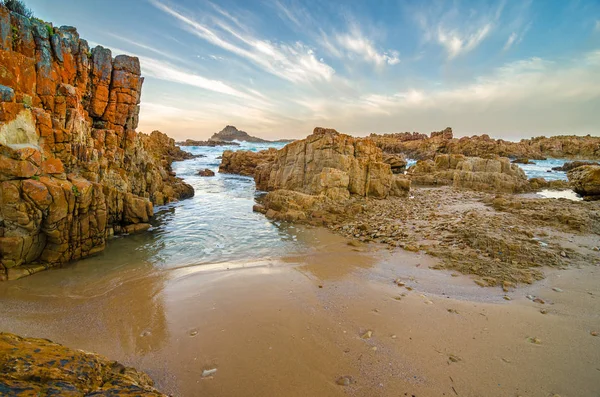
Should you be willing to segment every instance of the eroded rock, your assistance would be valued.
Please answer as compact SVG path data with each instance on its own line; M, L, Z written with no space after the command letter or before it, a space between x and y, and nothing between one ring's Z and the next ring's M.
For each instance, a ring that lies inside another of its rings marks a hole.
M6 333L0 333L0 394L8 396L56 395L65 396L133 396L155 397L166 396L154 388L154 383L148 375L133 368L128 367L99 355L69 348L45 339L25 338Z
M121 55L113 59L110 50L100 47L90 50L86 41L79 38L76 28L65 26L54 28L39 20L24 19L0 5L0 18L9 19L14 29L3 40L0 52L2 99L0 103L0 280L19 278L54 265L89 256L104 249L109 235L145 230L152 213L152 204L159 205L193 195L193 188L174 175L170 163L190 156L174 145L174 140L155 130L151 135L136 132L142 83L138 58Z

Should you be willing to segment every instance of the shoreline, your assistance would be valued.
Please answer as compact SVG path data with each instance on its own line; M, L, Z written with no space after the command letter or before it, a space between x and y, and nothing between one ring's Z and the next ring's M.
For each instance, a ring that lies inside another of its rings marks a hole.
M249 267L218 271L147 270L114 286L111 279L90 286L85 277L72 285L64 273L70 269L57 269L0 286L5 303L0 310L3 330L29 336L42 336L66 345L96 352L149 373L161 391L175 395L286 395L363 396L408 395L429 396L458 395L510 396L518 394L543 397L554 394L592 396L599 391L600 351L596 347L600 339L589 335L596 321L595 299L600 296L597 265L550 272L545 280L510 293L512 301L505 301L501 289L480 288L465 276L453 277L452 272L429 269L438 261L422 254L368 245L355 246L322 228L306 228L300 239L317 234L320 242L311 252L271 261L251 262ZM62 296L42 294L54 277L71 286ZM353 378L349 386L340 386L335 382L344 375ZM544 305L527 300L526 294L545 298ZM217 368L216 374L203 379L202 371ZM393 283L398 277L406 282L403 288ZM540 338L540 346L526 338ZM371 329L371 339L360 338ZM105 287L110 293L96 293ZM69 318L59 315L69 311Z

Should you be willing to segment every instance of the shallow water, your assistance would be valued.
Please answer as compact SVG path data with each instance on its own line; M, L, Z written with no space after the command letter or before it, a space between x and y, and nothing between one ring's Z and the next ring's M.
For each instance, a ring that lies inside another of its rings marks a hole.
M220 162L218 158L224 150L248 150L257 151L272 147L281 148L284 144L253 144L243 143L238 147L186 147L185 151L206 156L173 164L173 168L179 177L183 178L195 188L195 197L170 205L157 208L152 236L141 249L157 252L151 260L162 266L175 267L225 261L249 260L282 255L298 248L296 229L292 226L281 226L268 220L261 214L252 212L256 193L253 178L236 175L217 173ZM213 177L200 177L197 172L206 168L210 169L217 174Z

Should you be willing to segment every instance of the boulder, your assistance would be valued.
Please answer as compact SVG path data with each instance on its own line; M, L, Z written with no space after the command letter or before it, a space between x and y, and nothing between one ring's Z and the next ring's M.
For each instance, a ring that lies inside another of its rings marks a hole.
M8 333L0 333L0 394L8 396L32 395L81 396L134 396L155 397L166 396L154 388L154 382L147 374L99 355L69 348L45 339L24 338Z
M219 167L219 172L224 173L237 174L247 176L254 176L257 167L262 164L273 161L276 155L277 150L273 148L269 148L269 149L257 152L249 151L234 151L226 150L221 157L221 163Z
M210 177L215 176L215 172L209 169L199 170L198 175L199 175L203 177Z
M574 191L582 196L587 200L596 200L600 199L600 165L584 165L573 169L567 173L569 180L573 187Z

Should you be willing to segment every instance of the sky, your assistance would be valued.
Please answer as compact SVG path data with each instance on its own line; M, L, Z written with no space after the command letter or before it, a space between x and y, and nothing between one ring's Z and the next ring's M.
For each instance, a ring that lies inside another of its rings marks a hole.
M407 131L430 132L452 127L456 136L483 134L511 140L541 135L571 134L600 136L600 0L498 0L494 1L352 0L341 1L286 0L26 0L37 16L58 25L73 25L92 46L99 45L110 48L114 56L123 53L140 57L144 80L139 131L160 130L177 139L205 139L230 124L253 135L268 138L303 138L319 125L354 135Z

